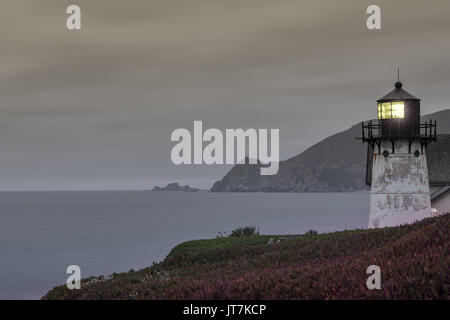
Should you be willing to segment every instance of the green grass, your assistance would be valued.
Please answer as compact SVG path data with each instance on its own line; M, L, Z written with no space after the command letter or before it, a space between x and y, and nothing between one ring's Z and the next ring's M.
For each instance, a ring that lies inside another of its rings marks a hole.
M196 240L184 242L180 244L175 247L170 251L169 256L179 254L190 252L201 251L212 249L221 249L230 247L262 245L267 243L271 238L276 239L280 236L262 235L252 235L254 236L232 237L227 237L223 238L211 239Z
M279 240L284 242L289 241L306 241L322 239L336 239L344 235L354 234L364 232L361 228L354 230L349 230L313 235L307 235L303 234L295 235L257 235L237 237L227 237L212 239L195 240L184 242L174 247L170 252L167 257L171 257L175 255L199 252L214 249L222 249L236 247L242 247L259 246L267 244L270 239L273 239L274 243Z

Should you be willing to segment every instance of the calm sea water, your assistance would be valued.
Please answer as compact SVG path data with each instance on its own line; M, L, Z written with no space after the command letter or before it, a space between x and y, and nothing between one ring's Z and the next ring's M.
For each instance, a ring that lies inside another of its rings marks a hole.
M258 225L262 234L299 234L311 229L323 232L366 227L368 216L369 192L347 193L315 193L293 194L251 193L194 193L127 191L109 191L105 192L0 192L0 299L38 299L54 286L65 283L68 276L65 272L68 265L75 264L81 267L82 277L141 269L163 259L174 246L181 242L194 239L213 238L221 231L229 231L238 226Z

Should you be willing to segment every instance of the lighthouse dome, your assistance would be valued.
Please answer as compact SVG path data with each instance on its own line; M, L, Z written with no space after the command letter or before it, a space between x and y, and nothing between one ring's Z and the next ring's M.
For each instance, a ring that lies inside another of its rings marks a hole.
M420 101L420 99L414 96L402 88L402 83L398 81L395 85L395 89L390 92L384 96L380 99L377 101L381 101L396 100L396 101L403 100L416 100Z

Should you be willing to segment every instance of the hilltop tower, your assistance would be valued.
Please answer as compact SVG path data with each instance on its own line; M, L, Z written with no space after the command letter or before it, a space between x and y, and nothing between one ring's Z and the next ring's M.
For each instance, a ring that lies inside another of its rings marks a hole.
M371 186L370 203L370 211L368 227L373 228L406 224L431 216L431 210L426 155L426 148L429 143L436 140L436 122L420 123L420 100L403 89L401 81L396 81L394 90L378 100L378 120L374 122L370 121L362 123L362 141L368 143L366 178L366 183Z

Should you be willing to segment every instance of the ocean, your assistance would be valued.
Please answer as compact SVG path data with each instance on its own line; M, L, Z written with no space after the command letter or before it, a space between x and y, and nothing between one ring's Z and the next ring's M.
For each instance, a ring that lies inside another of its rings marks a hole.
M367 226L369 206L369 192L339 193L215 193L203 192L193 193L171 192L129 191L79 191L73 192L0 192L0 299L39 299L50 289L57 285L65 284L67 279L66 268L70 265L79 265L83 278L94 275L104 275L143 268L163 259L175 245L188 240L214 238L220 232L228 232L239 226L255 225L262 234L301 234L313 228L320 233L348 229L363 228Z

